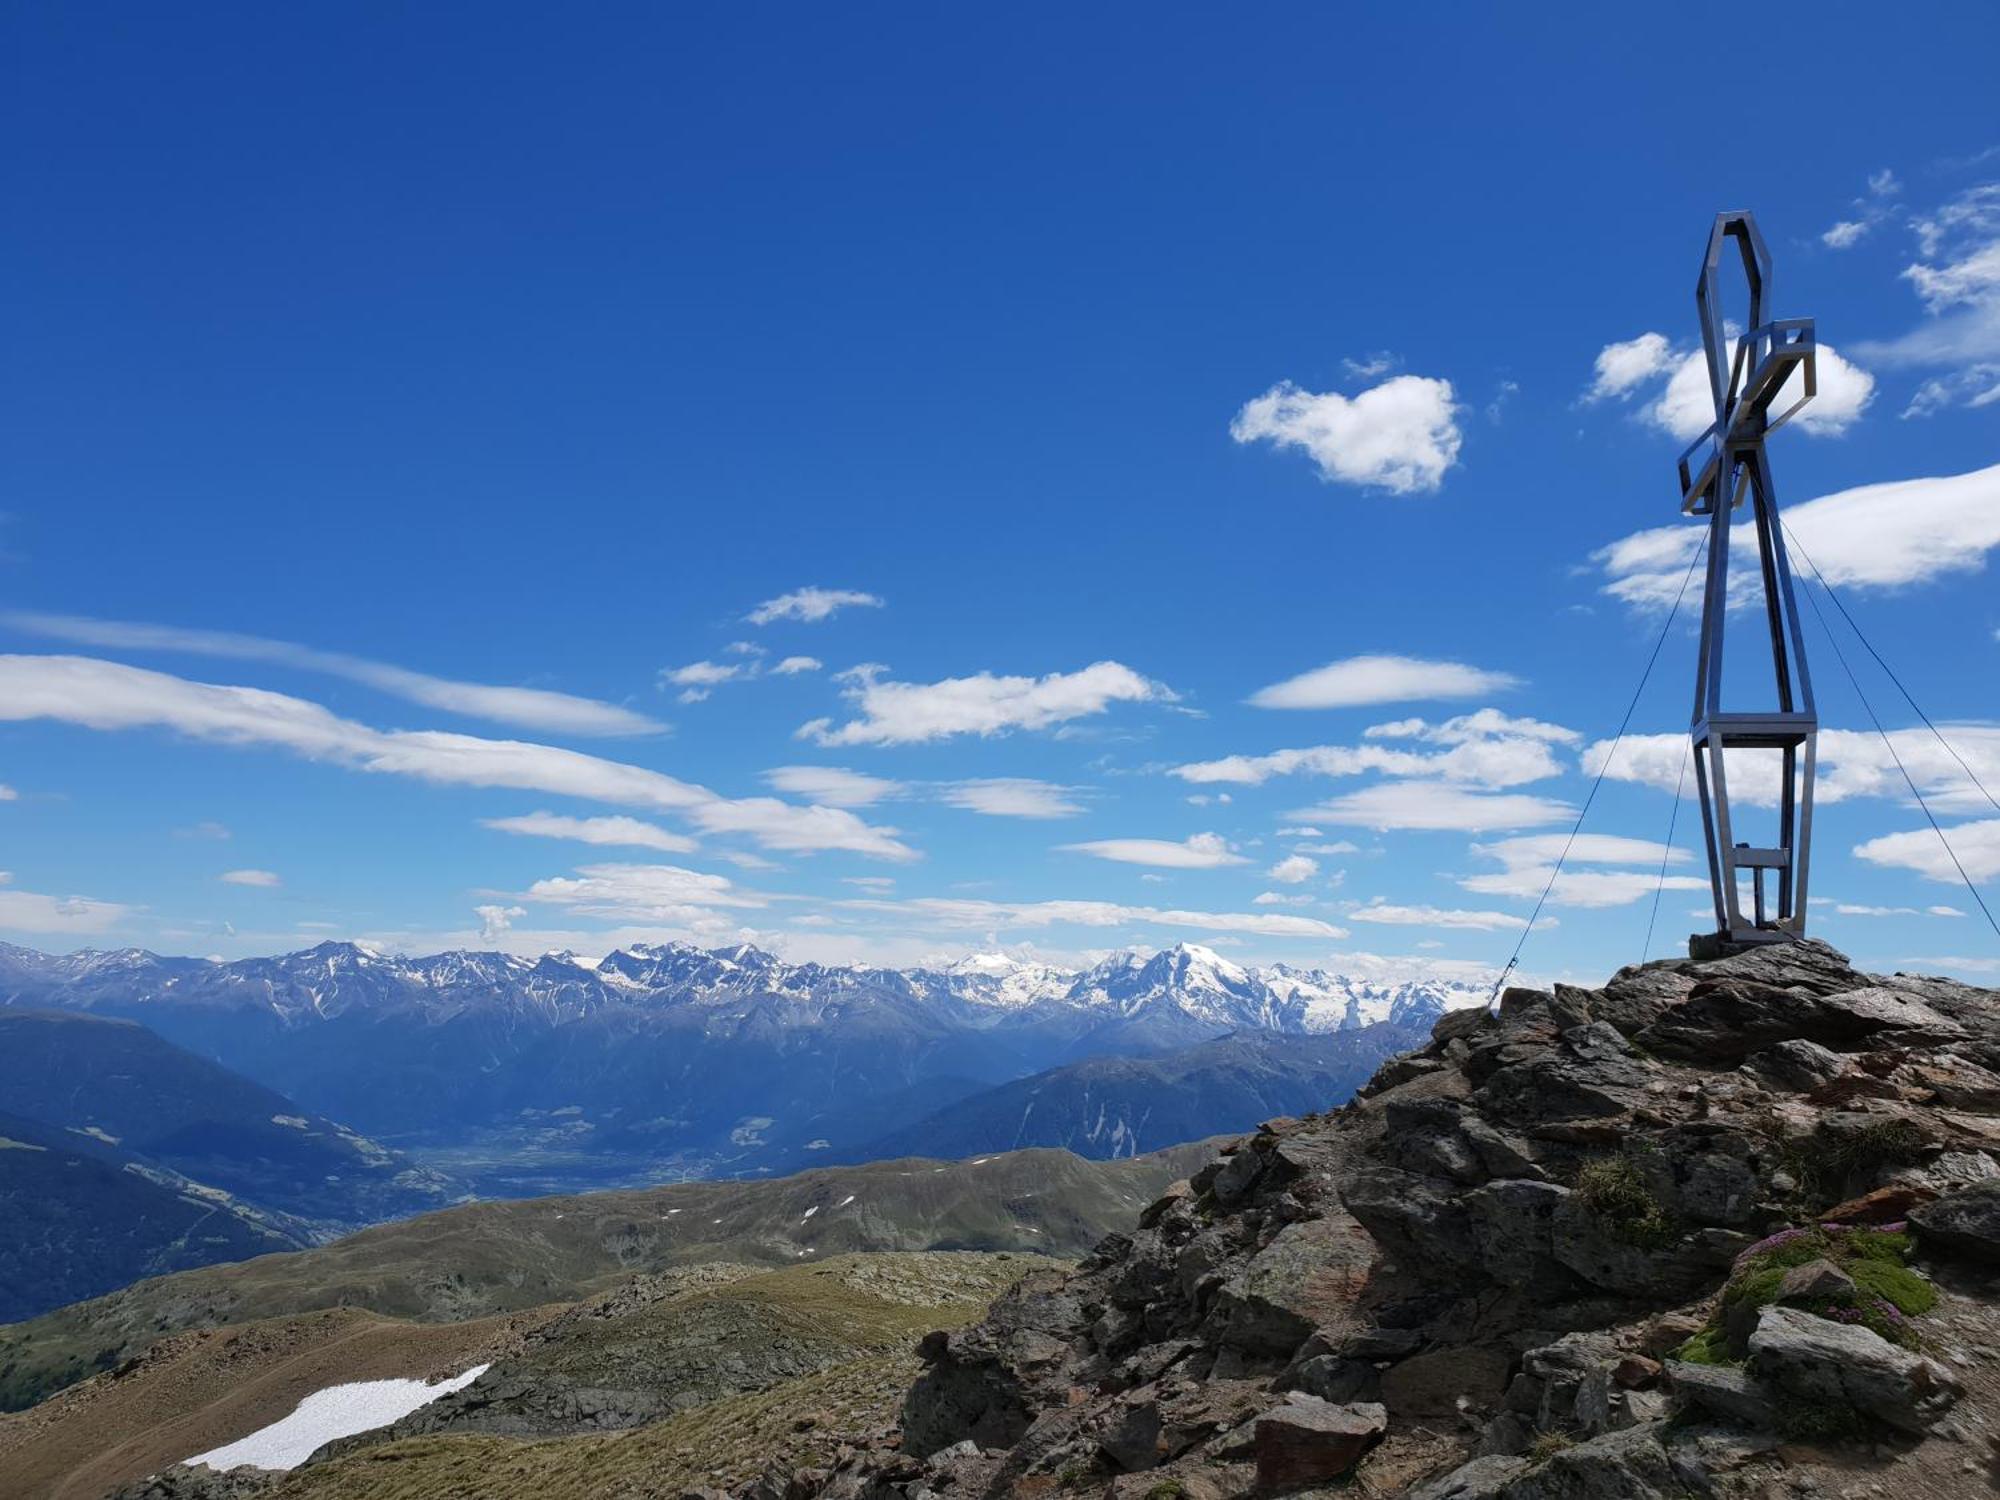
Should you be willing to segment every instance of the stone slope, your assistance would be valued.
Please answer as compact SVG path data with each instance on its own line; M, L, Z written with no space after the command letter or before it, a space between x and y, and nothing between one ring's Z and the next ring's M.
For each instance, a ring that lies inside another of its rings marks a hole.
M1508 990L1497 1009L1445 1015L1425 1049L1388 1063L1355 1102L1325 1116L1271 1121L1150 1205L1132 1231L1107 1237L1075 1272L1027 1277L972 1328L929 1338L895 1438L829 1451L819 1466L767 1474L752 1500L1103 1495L1206 1500L1344 1486L1350 1493L1467 1500L1867 1493L1892 1463L1897 1491L1912 1496L1986 1493L2000 1413L2000 993L1933 978L1857 974L1835 950L1813 941L1710 962L1668 961L1622 971L1600 989Z

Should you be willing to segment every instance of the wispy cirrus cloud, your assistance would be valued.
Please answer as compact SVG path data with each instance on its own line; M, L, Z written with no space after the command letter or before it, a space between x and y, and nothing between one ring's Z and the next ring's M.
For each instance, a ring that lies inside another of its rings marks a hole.
M1247 857L1235 852L1222 836L1212 833L1198 833L1182 841L1147 838L1118 838L1086 841L1058 846L1064 851L1082 853L1102 860L1171 869L1209 869L1250 863Z
M940 799L950 806L990 816L1051 820L1081 815L1087 810L1075 797L1075 788L1030 778L979 778L946 784L939 790Z
M708 789L650 769L549 745L434 731L384 731L335 715L318 703L261 689L203 683L96 658L0 655L0 722L46 719L103 731L161 728L214 744L279 748L313 761L444 785L514 789L675 813L705 832L745 834L770 849L800 852L843 850L891 860L915 860L918 851L897 840L894 829L873 826L842 809L784 803L771 798L727 799Z
M1474 667L1461 663L1378 653L1342 659L1257 690L1247 701L1255 707L1278 709L1322 709L1476 697L1518 686L1520 680L1509 674Z
M89 936L118 929L135 910L128 905L78 896L60 897L13 888L11 872L0 871L0 930L34 935Z
M1387 925L1414 926L1438 929L1484 931L1514 930L1526 927L1525 917L1503 912L1438 908L1428 905L1399 905L1377 901L1347 912L1349 920Z
M1568 820L1576 811L1569 803L1523 793L1490 793L1442 782L1396 781L1373 785L1288 814L1301 819L1378 830L1490 832L1539 827Z
M784 620L812 623L824 620L847 608L882 608L886 601L874 594L857 590L806 586L764 601L752 609L745 617L747 622L761 626Z
M618 705L548 690L484 684L448 679L350 655L240 633L14 610L0 616L0 623L18 631L77 644L124 650L157 651L261 662L343 678L421 705L465 716L532 729L592 736L622 736L658 733L665 725Z
M516 835L544 837L609 847L642 847L670 853L689 853L699 848L695 840L643 820L624 816L574 817L539 810L529 814L480 820L483 827Z
M1923 416L1952 405L1984 406L2000 401L2000 182L1988 181L1971 185L1931 211L1913 215L1909 221L1917 243L1917 256L1901 273L1923 304L1924 319L1903 334L1862 345L1862 353L1885 367L1945 371L1922 386L1904 416Z
M1392 377L1351 397L1333 392L1315 394L1284 381L1241 406L1229 429L1238 444L1268 441L1281 448L1297 447L1311 456L1323 479L1403 495L1436 492L1461 451L1460 409L1451 381L1405 374Z
M1958 475L1885 482L1841 491L1784 509L1784 522L1802 550L1793 552L1794 568L1803 573L1806 556L1834 586L1879 589L1909 587L1984 568L1988 554L2000 546L2000 464ZM1594 551L1590 558L1603 572L1602 592L1640 609L1663 609L1672 603L1705 528L1683 524L1644 529ZM1748 523L1739 523L1732 531L1732 595L1754 598L1756 544Z
M1041 677L1001 676L988 672L929 683L899 682L885 678L886 668L866 664L838 675L859 716L840 725L825 717L802 725L796 735L823 745L882 745L924 743L962 735L995 736L1016 730L1045 730L1104 713L1116 703L1174 701L1176 694L1116 661L1100 661L1072 673L1055 672Z
M1210 912L1081 900L1047 900L1018 903L966 898L916 898L900 901L856 899L841 903L848 908L894 916L899 920L957 930L1002 931L1010 929L1030 930L1058 926L1106 928L1130 925L1299 938L1345 938L1348 931L1319 919L1290 914Z
M253 868L244 868L225 872L218 877L221 883L244 887L261 888L278 888L283 882L277 873L268 870Z

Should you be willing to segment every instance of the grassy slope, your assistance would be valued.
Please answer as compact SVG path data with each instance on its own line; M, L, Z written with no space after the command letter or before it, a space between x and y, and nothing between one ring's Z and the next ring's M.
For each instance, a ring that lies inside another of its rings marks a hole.
M951 1164L912 1159L808 1172L766 1182L698 1182L645 1190L471 1205L371 1229L322 1247L156 1278L0 1331L0 1408L22 1407L77 1379L131 1356L170 1332L349 1306L401 1318L449 1322L589 1296L635 1273L713 1259L774 1265L862 1250L979 1249L1078 1255L1110 1228L1126 1224L1163 1186L1207 1160L1212 1147L1196 1144L1130 1160L1092 1163L1060 1150L1027 1151Z

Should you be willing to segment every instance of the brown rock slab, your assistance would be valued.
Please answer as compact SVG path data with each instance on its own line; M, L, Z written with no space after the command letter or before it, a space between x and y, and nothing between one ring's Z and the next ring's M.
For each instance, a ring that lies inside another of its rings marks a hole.
M1387 1430L1388 1420L1384 1407L1374 1403L1333 1404L1302 1393L1292 1393L1283 1405L1257 1418L1254 1429L1254 1450L1258 1489L1265 1494L1278 1494L1330 1482L1348 1472Z

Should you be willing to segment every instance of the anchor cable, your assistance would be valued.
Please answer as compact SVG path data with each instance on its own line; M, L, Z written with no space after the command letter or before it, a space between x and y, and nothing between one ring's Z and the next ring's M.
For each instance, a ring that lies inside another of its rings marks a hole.
M1997 936L2000 936L2000 925L1982 895L1965 870L1943 829L1897 752L1893 742L1880 721L1831 630L1825 615L1811 591L1805 590L1805 594L1836 657L1906 784L1949 857L1961 880ZM1814 576L1824 589L1824 580L1813 566Z
M1861 644L1867 650L1940 744L1965 773L1974 786L1996 810L2000 812L2000 801L1985 787L1971 767L1943 735L1917 702L1899 677L1861 629L1823 574L1789 528L1784 526L1786 537L1805 561L1819 584Z
M1704 532L1684 574L1672 605L1653 646L1616 733L1545 885L1526 923L1510 957L1498 976L1488 1003L1490 1007L1518 965L1519 958L1550 895L1594 801L1610 769L1669 634L1695 570L1707 551L1708 533Z
M1673 852L1673 840L1678 818L1678 811L1682 802L1686 770L1691 754L1692 742L1688 741L1683 747L1683 755L1676 785L1675 797L1665 841L1662 847L1662 859L1642 951L1642 964L1649 959L1651 942L1663 894L1668 865Z

